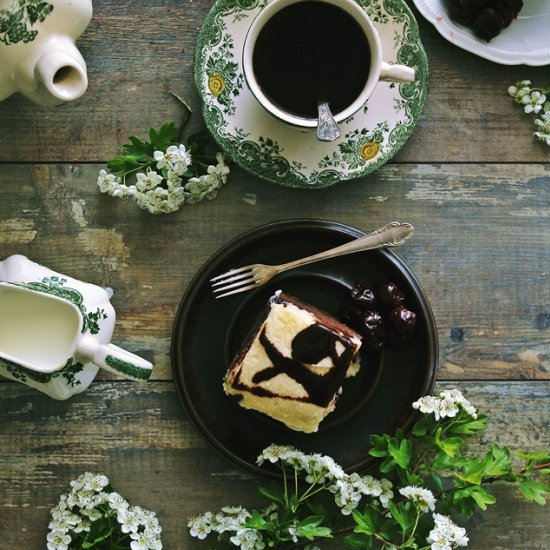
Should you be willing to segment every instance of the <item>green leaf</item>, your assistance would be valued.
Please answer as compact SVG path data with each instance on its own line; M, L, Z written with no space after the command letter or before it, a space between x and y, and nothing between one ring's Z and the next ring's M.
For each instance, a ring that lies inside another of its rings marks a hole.
M404 536L414 526L415 522L416 515L415 510L411 507L407 505L410 503L402 503L398 504L390 503L389 505L389 509L392 516L399 525Z
M465 488L454 491L451 496L451 502L457 511L464 515L468 516L472 514L477 507L483 510L487 510L487 505L496 503L496 499L481 486L470 486Z
M391 438L386 434L382 435L382 436L375 434L370 436L370 442L372 447L369 451L369 455L376 457L385 457L389 455L388 448L388 442Z
M485 429L488 419L488 417L484 415L480 415L475 419L471 419L471 417L468 417L463 420L460 420L452 424L449 431L455 434L464 435L473 435Z
M113 174L117 175L121 175L131 171L136 170L142 167L142 163L140 161L142 157L140 156L127 155L113 158L107 162L107 167Z
M173 122L171 122L162 125L158 131L152 128L149 131L149 136L150 142L154 149L164 151L171 145L175 145L177 141L178 131Z
M346 546L355 550L364 550L372 547L372 537L365 535L361 533L355 533L348 535L344 538L344 542Z
M126 144L122 146L123 151L129 155L133 155L139 157L147 156L152 158L153 154L151 144L142 141L138 138L134 136L129 136L130 144Z
M550 494L550 487L543 483L538 481L532 480L522 480L519 484L520 491L523 496L528 500L533 501L541 505L546 504L546 498L543 496Z
M390 472L395 469L396 465L396 463L394 459L390 456L387 456L381 464L379 468L380 472L385 474Z
M411 458L412 446L411 442L407 439L403 439L399 442L395 439L392 438L388 444L388 451L395 461L402 469L406 469L408 466Z
M309 540L313 540L317 537L328 538L332 538L332 532L330 528L321 525L324 520L324 516L311 516L302 520L297 526L297 531L307 539Z
M415 424L413 427L412 433L414 436L421 437L425 436L428 432L429 430L424 417L421 417Z
M259 530L274 530L275 526L272 521L267 521L257 510L253 510L251 517L246 519L245 523L246 527Z
M439 427L435 434L435 442L438 447L447 455L451 457L456 457L461 449L463 442L462 438L456 437L451 437L441 438L442 431Z
M285 504L284 493L281 487L277 483L273 483L268 486L259 486L258 489L261 494L268 499L281 504L284 506Z
M187 143L188 147L192 152L197 149L201 150L208 146L211 141L210 135L208 131L204 130L199 130L201 131L196 132L188 137Z
M442 492L443 490L443 485L441 476L439 476L436 472L432 471L431 470L430 475L438 491Z
M111 536L113 528L107 518L101 517L91 523L90 528L82 544L82 549L86 550L91 548L105 540Z
M352 512L352 516L357 526L353 529L355 533L362 533L366 535L372 535L376 533L378 522L379 516L377 511L367 506L362 514L357 509Z

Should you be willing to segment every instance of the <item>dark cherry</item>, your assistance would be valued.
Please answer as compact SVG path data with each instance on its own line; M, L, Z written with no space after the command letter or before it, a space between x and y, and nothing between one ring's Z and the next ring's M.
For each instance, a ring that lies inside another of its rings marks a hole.
M416 325L416 314L403 306L397 306L388 314L388 328L396 334L401 335L408 335L413 331Z
M360 332L364 339L364 345L371 349L376 349L382 346L384 335L384 323L380 314L376 311L370 310L366 310L363 314L360 320L359 332Z
M366 283L358 283L351 288L350 296L353 301L358 303L361 307L366 308L371 308L375 306L376 300L374 293L369 287Z
M393 308L399 306L404 302L405 298L405 294L400 290L396 284L392 282L389 282L382 285L378 288L378 296L381 301L385 306L389 308Z

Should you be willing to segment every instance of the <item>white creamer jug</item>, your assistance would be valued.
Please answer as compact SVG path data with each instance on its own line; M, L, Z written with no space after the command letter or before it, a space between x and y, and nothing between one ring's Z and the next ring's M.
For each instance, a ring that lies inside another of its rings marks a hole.
M36 103L43 106L54 106L74 100L82 96L86 91L88 84L86 63L75 44L76 39L81 35L88 25L92 16L92 0L0 0L0 101L17 92L21 93Z
M152 369L151 363L110 343L115 323L115 313L106 291L101 287L65 276L50 270L20 255L13 255L0 263L0 374L8 378L22 382L43 392L56 399L65 399L86 389L92 381L100 367L114 373L133 380L148 380Z

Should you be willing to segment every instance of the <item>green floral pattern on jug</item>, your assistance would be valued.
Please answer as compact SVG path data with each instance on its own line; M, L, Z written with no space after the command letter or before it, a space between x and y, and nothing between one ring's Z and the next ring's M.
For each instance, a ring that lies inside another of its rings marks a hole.
M44 21L54 8L53 4L40 0L14 0L8 8L0 10L0 42L9 45L15 44L20 42L27 43L32 41L36 38L38 31L32 28L36 23Z
M342 123L343 137L330 144L317 142L312 132L303 132L277 122L261 109L245 83L240 60L245 35L256 14L269 2L254 0L218 0L206 18L199 36L195 53L195 83L203 105L203 115L207 126L220 146L240 166L259 177L275 183L291 187L316 189L326 187L371 173L390 159L404 144L410 136L421 114L427 93L428 71L427 57L421 43L417 22L404 0L355 0L366 10L378 29L383 46L385 61L412 66L416 72L416 82L408 84L380 83L364 109Z
M34 371L20 366L3 359L0 362L11 376L17 380L24 383L32 379L34 382L46 384L59 377L63 377L69 386L75 387L81 384L76 375L83 370L84 366L81 362L74 362L71 357L62 369L49 373L43 373Z

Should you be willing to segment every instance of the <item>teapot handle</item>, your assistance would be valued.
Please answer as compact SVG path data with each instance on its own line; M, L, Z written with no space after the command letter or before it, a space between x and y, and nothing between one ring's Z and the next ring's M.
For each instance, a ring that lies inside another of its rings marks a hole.
M81 356L91 361L96 365L108 371L132 380L140 381L144 381L148 380L151 374L153 365L148 361L113 344L99 344L93 338L85 337L79 341L77 353Z

